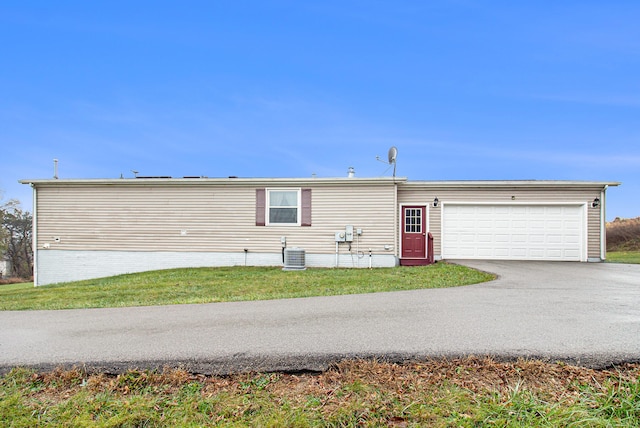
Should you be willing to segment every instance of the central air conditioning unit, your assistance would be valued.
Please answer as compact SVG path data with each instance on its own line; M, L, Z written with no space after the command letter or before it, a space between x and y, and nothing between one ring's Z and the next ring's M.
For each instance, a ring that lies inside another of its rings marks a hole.
M305 250L300 248L286 248L284 251L284 265L283 270L287 271L290 270L305 270Z

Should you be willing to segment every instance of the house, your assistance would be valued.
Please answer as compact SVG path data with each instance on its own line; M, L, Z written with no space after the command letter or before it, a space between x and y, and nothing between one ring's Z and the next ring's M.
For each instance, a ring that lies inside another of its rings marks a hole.
M395 177L359 178L140 178L127 179L41 179L20 181L33 187L34 195L35 284L40 285L148 270L183 267L243 265L282 265L285 253L296 249L304 255L304 267L386 267L427 264L432 259L493 259L518 260L600 261L605 259L605 207L607 188L620 183L585 181L416 181Z

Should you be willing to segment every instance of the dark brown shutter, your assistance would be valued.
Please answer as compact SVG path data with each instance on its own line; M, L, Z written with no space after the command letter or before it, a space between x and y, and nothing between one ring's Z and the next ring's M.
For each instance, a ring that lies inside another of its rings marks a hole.
M311 189L301 189L301 210L302 208L301 217L301 226L311 226L312 215L311 214Z
M266 193L265 189L256 189L256 226L265 226L266 200Z

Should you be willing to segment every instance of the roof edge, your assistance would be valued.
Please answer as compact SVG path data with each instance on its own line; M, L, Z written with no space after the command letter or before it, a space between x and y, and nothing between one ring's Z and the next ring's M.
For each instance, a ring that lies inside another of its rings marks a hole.
M622 184L621 182L609 181L552 180L452 180L446 181L409 181L402 184L402 187L422 187L426 188L447 187L467 188L472 187L484 188L497 187L556 187L560 186L567 187L603 187L607 186L612 187L618 186Z
M528 187L615 187L621 185L621 182L609 181L552 180L435 180L431 181L423 180L410 181L405 177L373 177L365 178L361 177L295 178L204 178L161 178L131 178L95 179L23 179L18 182L35 186L42 185L46 186L53 185L147 185L151 184L174 185L188 184L201 185L213 184L264 185L276 184L280 185L293 184L301 185L322 184L345 184L349 183L368 184L398 184L404 187L418 187L427 188L448 187L455 188Z
M198 178L171 178L163 177L155 178L151 177L147 178L81 179L27 179L17 180L22 184L29 184L33 186L37 186L41 185L45 186L56 185L60 186L69 185L145 185L153 184L170 185L192 184L196 185L229 184L245 185L294 184L304 185L307 184L345 184L349 183L368 184L385 184L404 183L408 179L404 177L375 177L371 178L355 177L343 177L321 178L316 177L304 178L237 178L233 177L225 178L210 178L206 177Z

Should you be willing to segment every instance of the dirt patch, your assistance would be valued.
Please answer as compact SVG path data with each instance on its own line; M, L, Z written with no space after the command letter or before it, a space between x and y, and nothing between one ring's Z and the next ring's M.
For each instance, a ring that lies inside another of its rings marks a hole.
M159 390L166 394L176 391L188 384L198 383L205 397L222 393L241 394L262 390L293 403L306 400L310 397L318 397L318 403L324 406L338 406L344 399L345 387L353 388L356 384L392 396L410 395L413 391L438 390L447 385L453 385L474 393L498 392L503 393L517 389L526 389L534 393L543 395L554 401L572 401L578 398L581 388L602 389L610 380L637 382L640 377L640 364L626 364L603 370L573 366L562 363L550 363L534 360L520 360L516 362L497 362L490 358L472 358L439 360L407 364L384 363L373 361L344 361L321 373L287 374L283 373L243 374L224 376L206 376L168 368L160 372L145 372L131 371L115 376L100 374L87 375L78 369L68 370L57 369L52 372L32 375L31 382L43 386L33 394L46 396L48 401L57 401L68 397L83 389L96 393L104 391L126 395L140 391Z

